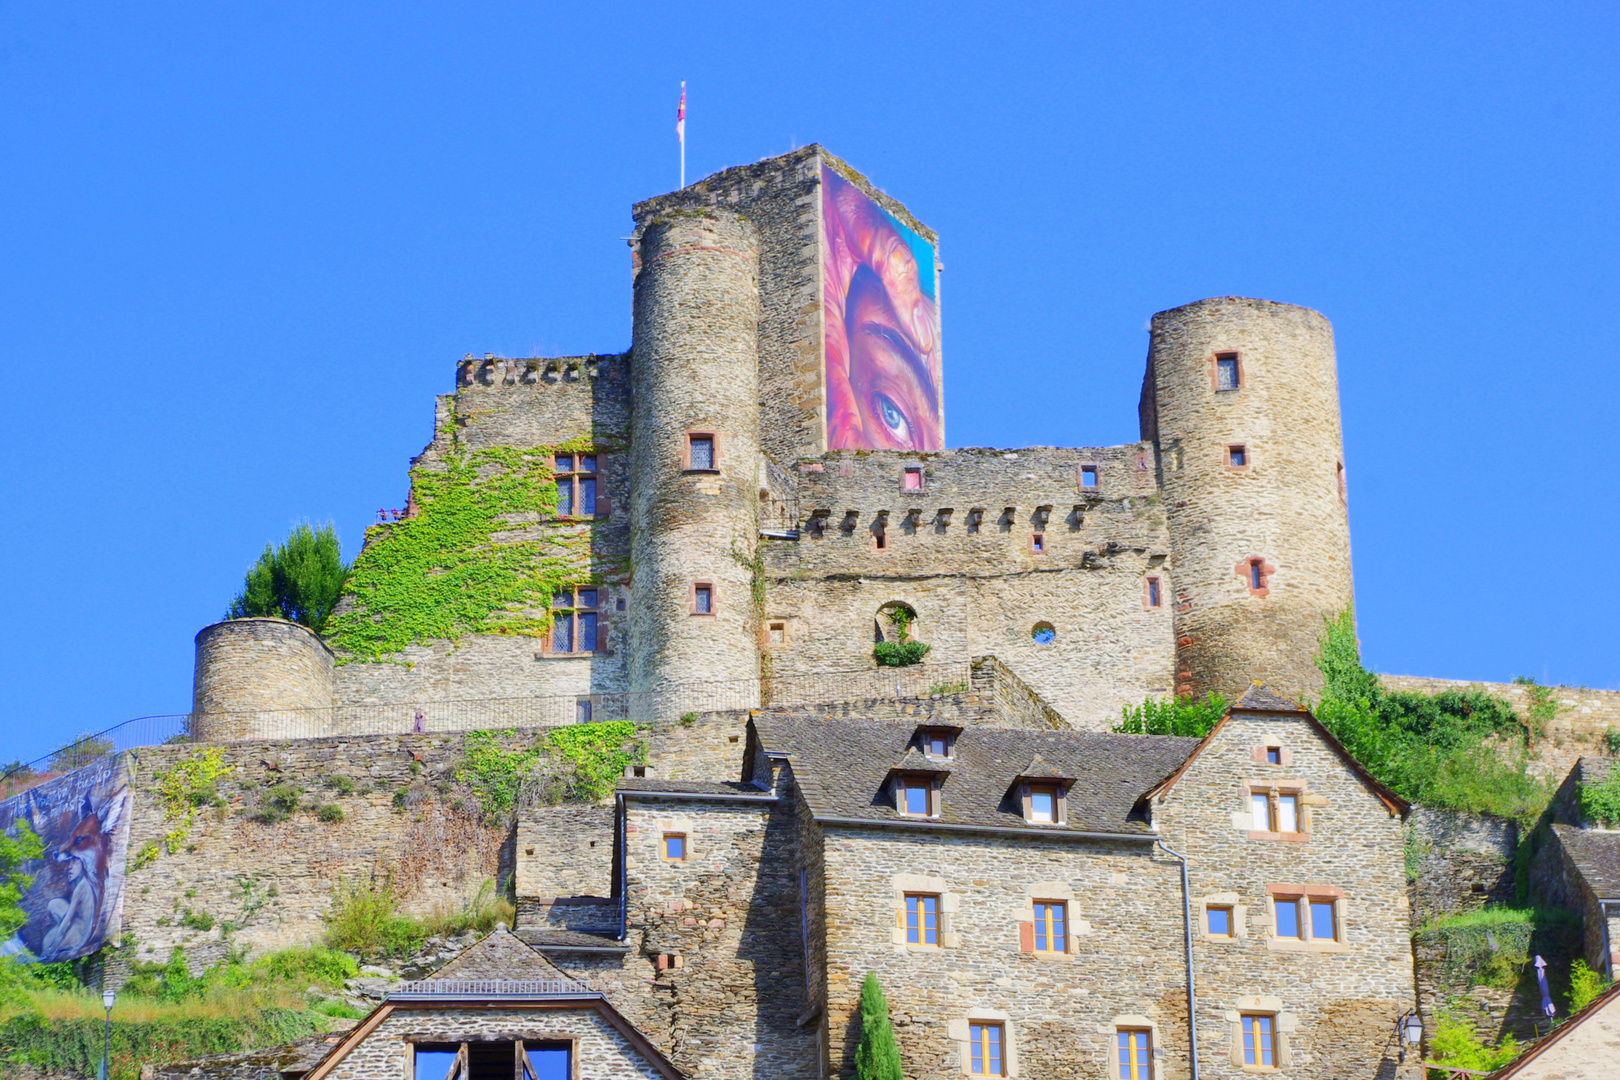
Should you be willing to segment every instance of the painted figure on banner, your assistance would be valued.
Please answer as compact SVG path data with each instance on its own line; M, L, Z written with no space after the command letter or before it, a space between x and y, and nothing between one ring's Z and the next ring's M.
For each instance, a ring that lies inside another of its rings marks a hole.
M933 244L824 164L822 170L824 329L828 449L942 450L944 442L939 317L936 291L936 262Z
M117 930L128 840L129 802L128 778L119 758L109 757L0 803L0 829L10 830L19 820L28 822L44 844L43 858L19 868L33 877L33 884L20 902L29 920L0 950L26 961L56 962L74 959L96 951Z

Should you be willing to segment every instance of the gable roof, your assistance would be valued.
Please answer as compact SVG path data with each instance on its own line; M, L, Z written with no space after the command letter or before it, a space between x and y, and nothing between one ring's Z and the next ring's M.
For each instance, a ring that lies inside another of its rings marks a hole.
M1169 795L1175 784L1202 752L1223 730L1230 719L1237 713L1297 717L1305 720L1316 734L1372 793L1403 819L1410 812L1411 804L1376 779L1310 711L1300 705L1270 691L1257 681L1211 730L1178 768L1161 784L1147 795L1161 802Z
M1552 828L1570 859L1598 898L1604 900L1620 900L1620 832L1582 829L1562 824L1554 824Z
M956 738L948 773L941 781L940 817L931 819L901 817L885 787L894 762L905 760L917 726L914 722L821 719L789 716L757 716L751 721L752 737L768 756L787 758L806 803L818 821L901 824L907 827L995 828L1053 835L1071 834L1152 837L1145 823L1130 817L1141 796L1178 766L1199 742L1191 738L1066 731L969 727ZM1034 758L1039 758L1061 776L1075 779L1066 796L1066 825L1028 824L1009 791Z
M465 1008L486 1002L506 1010L527 1010L590 1009L612 1026L667 1080L685 1080L682 1073L600 993L567 974L502 925L422 980L403 984L333 1046L307 1074L306 1080L322 1080L356 1047L375 1031L392 1013L400 1009Z

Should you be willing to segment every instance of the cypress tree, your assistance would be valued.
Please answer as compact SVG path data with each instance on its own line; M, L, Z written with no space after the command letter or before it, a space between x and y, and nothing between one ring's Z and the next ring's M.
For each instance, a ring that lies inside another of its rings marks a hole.
M864 981L859 1004L860 1024L860 1038L855 1053L855 1080L904 1080L899 1052L894 1037L885 996L874 974L868 973Z
M319 634L340 597L350 567L342 561L338 538L333 523L329 522L315 530L307 523L296 527L280 546L268 545L256 564L247 572L242 590L232 601L225 618L231 619L258 616L276 616L308 626Z

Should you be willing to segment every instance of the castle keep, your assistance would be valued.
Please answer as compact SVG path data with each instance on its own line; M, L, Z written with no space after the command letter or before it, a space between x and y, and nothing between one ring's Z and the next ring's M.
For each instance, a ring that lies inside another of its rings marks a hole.
M916 687L960 682L971 657L994 656L1074 728L1103 729L1143 697L1221 692L1233 701L1254 678L1295 696L1320 686L1311 658L1323 615L1346 607L1353 594L1332 327L1310 309L1233 296L1206 300L1154 315L1140 405L1141 442L1104 448L945 449L935 235L838 159L814 146L718 175L634 207L634 333L628 353L552 359L466 358L437 408L434 439L416 462L406 519L374 528L359 565L386 564L429 583L457 566L402 558L458 485L529 482L484 535L466 537L467 560L506 567L517 557L533 585L440 621L415 623L358 577L326 643L292 625L238 621L209 626L197 638L196 734L231 738L399 731L395 717L376 705L516 698L558 720L605 714L666 717L695 709L824 700L873 683L875 642L928 644ZM466 602L426 592L411 602L450 609Z

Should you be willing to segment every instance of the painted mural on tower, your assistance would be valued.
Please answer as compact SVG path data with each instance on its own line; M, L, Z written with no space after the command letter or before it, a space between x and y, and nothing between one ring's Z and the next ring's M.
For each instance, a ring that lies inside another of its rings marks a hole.
M944 446L939 318L933 245L823 163L822 167L823 267L827 441L828 449L939 450Z

